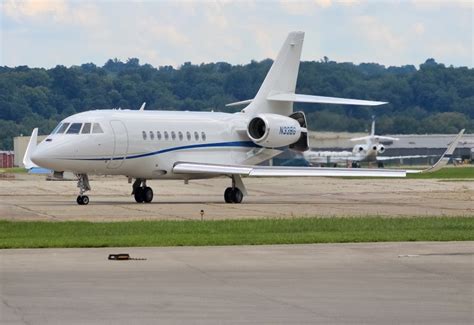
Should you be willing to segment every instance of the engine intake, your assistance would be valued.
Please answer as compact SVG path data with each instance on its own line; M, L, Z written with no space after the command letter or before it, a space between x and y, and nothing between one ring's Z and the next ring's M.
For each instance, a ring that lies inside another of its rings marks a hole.
M271 148L284 147L292 144L298 141L301 135L302 129L298 121L289 117L270 113L266 114L260 114L250 120L247 129L247 133L250 139L255 143L264 147Z
M377 148L377 152L382 154L383 153L385 152L385 148L384 145L378 145Z

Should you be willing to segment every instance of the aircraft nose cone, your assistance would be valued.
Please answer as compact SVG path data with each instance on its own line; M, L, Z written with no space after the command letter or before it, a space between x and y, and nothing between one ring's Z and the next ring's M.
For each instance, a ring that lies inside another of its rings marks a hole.
M48 164L49 160L48 157L44 151L42 150L37 149L32 153L30 158L33 163L40 167L47 168L49 168Z

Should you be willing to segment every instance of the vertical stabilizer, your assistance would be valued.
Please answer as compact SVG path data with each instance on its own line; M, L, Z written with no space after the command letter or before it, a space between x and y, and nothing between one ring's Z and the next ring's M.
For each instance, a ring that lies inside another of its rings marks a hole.
M254 115L261 113L270 113L279 114L287 116L293 112L293 101L270 101L266 98L270 96L285 93L294 93L297 79L304 36L304 32L291 32L284 43L277 57L266 76L266 77L253 101L243 111L246 113Z
M372 138L375 134L375 118L376 117L372 116L371 132L370 136L371 134Z

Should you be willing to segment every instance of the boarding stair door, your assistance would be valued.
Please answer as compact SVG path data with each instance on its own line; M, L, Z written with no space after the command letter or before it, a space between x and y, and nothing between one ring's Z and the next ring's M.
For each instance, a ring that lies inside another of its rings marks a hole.
M128 150L128 133L126 128L123 122L119 121L111 121L110 124L113 131L114 137L114 147L112 156L111 160L107 163L107 168L112 169L116 169L121 167L126 158Z

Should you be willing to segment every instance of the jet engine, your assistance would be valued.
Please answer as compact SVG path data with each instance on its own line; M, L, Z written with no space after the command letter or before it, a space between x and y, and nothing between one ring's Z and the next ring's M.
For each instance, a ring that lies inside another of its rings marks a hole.
M385 148L384 145L379 144L377 147L377 152L381 154L385 152Z
M268 113L260 114L251 119L247 127L247 133L249 137L254 143L267 148L275 148L282 147L294 144L300 139L303 129L298 121L290 117Z
M365 147L363 146L358 146L357 151L359 152L363 152L365 149Z

